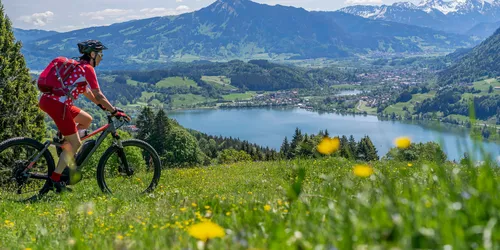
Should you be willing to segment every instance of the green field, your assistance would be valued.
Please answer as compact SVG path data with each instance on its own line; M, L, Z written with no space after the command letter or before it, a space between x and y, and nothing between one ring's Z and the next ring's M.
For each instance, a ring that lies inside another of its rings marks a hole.
M473 95L475 96L490 95L499 94L500 92L499 90L494 90L492 94L491 92L489 95L488 91L490 86L496 87L500 87L500 82L499 82L494 78L490 78L492 79L487 79L482 81L478 81L473 83L473 87L476 89L481 90L481 93L475 94ZM467 94L469 95L469 96L473 94L468 93L464 94L463 93L462 97L465 98Z
M373 163L374 174L367 178L353 175L353 162L338 158L327 159L248 163L200 168L164 170L158 188L151 195L131 196L103 196L93 179L87 179L75 186L73 192L60 195L49 194L47 198L37 203L26 204L0 199L0 249L198 249L197 240L188 233L190 227L203 221L211 221L224 229L224 236L208 241L207 249L472 249L500 249L500 202L500 169L493 167L474 167L411 163L381 162ZM305 169L305 177L303 181L297 168Z
M201 80L202 80L208 83L212 83L220 85L230 85L231 83L231 79L225 76L202 76Z
M131 79L127 79L127 85L136 86L142 83L139 82Z
M366 102L362 100L360 100L357 106L358 111L365 111L369 114L377 114L377 108L373 107L370 107L366 106Z
M167 87L182 86L191 87L189 86L196 87L197 87L197 84L192 80L187 78L179 77L169 77L160 81L155 84L158 87L165 88Z
M398 115L402 116L406 112L402 109L406 106L408 110L411 114L412 113L416 110L414 110L415 105L417 102L421 102L426 99L431 98L435 96L435 91L431 91L431 92L423 94L414 94L412 95L412 99L407 102L401 102L388 106L384 111L384 113L388 114L392 114L393 112Z
M207 98L204 97L199 95L189 94L181 94L177 95L172 96L172 104L174 108L180 108L191 105L199 103L215 101L215 99Z
M153 92L151 92L143 91L140 98L139 97L139 101L146 102L153 96L156 94Z
M245 100L250 99L257 94L253 91L248 91L244 93L235 93L227 95L223 95L223 99L226 100L234 101L235 100Z

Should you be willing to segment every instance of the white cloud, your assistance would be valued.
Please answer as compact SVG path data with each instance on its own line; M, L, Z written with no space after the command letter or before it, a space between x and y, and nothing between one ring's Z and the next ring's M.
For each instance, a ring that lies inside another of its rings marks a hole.
M384 2L381 0L346 0L344 3L347 5L354 5L375 4L381 4Z
M177 3L179 3L183 2L183 0L176 0Z
M133 10L127 9L103 9L105 10L80 13L80 16L89 18L91 20L95 20L104 21L102 20L113 18L118 21L122 21L129 20L124 17L124 16L134 12Z
M81 16L91 17L91 19L99 19L94 17L103 17L107 16L112 17L125 15L130 13L134 11L133 10L127 9L103 9L105 10L80 13L80 17Z
M146 8L140 10L142 17L148 17L163 16L174 15L178 14L176 10L169 8Z
M190 8L188 6L184 5L181 5L177 7L176 10L176 11L183 12L188 11Z
M29 23L34 25L37 26L45 26L46 24L51 22L54 16L54 13L50 11L46 11L46 12L39 13L35 13L30 16L23 16L19 17L19 20L21 20L25 22L25 23Z

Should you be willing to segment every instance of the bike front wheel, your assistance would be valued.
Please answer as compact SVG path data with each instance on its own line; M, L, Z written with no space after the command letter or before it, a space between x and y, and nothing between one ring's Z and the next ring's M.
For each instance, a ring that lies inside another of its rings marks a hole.
M159 181L161 173L161 164L159 156L152 146L141 140L132 139L121 142L122 148L117 145L113 145L105 151L99 162L97 170L97 178L98 184L102 191L106 193L118 194L143 193L149 193L153 191L157 185Z

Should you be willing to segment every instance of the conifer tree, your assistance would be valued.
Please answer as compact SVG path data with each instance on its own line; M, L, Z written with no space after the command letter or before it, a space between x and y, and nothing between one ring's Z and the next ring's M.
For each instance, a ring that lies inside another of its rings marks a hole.
M349 150L352 154L352 156L354 159L358 158L357 153L357 149L358 145L353 135L350 135L349 140Z
M303 136L300 129L297 127L295 131L295 133L290 144L290 148L291 158L295 157L295 155L297 148L303 140Z
M289 145L287 137L286 136L282 144L280 149L280 153L283 159L289 159L290 151L290 145Z
M340 140L340 156L349 159L354 159L353 155L354 155L352 151L351 153L351 150L348 139L347 138L345 135L343 135Z
M136 125L139 130L138 135L137 133L137 138L145 141L149 143L151 143L154 124L154 114L150 107L144 107L139 115L137 119Z
M151 144L155 149L160 156L162 156L165 152L167 148L167 143L168 143L167 139L170 128L171 127L168 118L162 108L157 113L154 120L154 125L152 129L151 136Z
M24 58L21 52L22 45L19 41L15 41L11 22L5 14L2 3L0 1L0 141L13 137L21 136L30 137L40 140L45 137L46 131L44 120L44 113L38 108L38 91L34 81L32 81Z

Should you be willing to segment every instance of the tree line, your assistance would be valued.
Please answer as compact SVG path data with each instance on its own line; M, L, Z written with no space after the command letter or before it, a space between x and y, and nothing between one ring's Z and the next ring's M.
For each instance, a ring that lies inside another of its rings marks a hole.
M205 84L201 80L201 76L217 76L224 75L231 79L231 84L243 90L264 91L283 90L297 88L308 88L317 85L332 85L347 81L356 81L356 70L344 71L333 68L312 69L272 63L266 60L252 60L245 62L238 60L233 60L228 62L216 62L180 63L165 69L149 71L112 71L111 74L129 76L132 80L154 84L165 78L177 76L182 77L188 77L192 79L199 85Z

